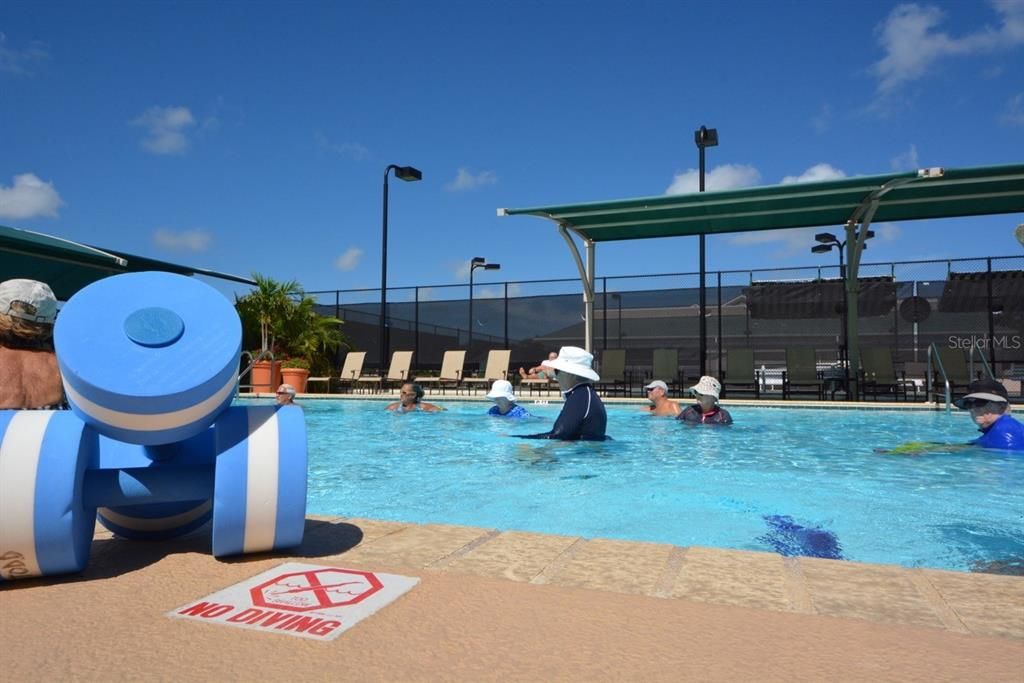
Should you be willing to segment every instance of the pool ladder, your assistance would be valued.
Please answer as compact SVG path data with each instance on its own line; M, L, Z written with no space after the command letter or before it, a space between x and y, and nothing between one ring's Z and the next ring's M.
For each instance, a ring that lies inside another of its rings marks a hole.
M254 357L252 353L248 351L243 351L241 355L241 359L249 358L249 363L239 375L237 379L235 390L235 398L238 398L241 389L246 388L252 390L253 386L251 378L251 373L254 366L257 362L269 359L273 364L274 360L274 356L271 350L264 350ZM242 379L248 376L250 384L242 384ZM272 392L276 387L269 387ZM273 372L272 374L271 381L273 380Z
M951 394L951 387L948 375L944 367L935 342L931 342L928 348L927 357L927 370L926 381L927 401L931 402L934 383L933 371L936 366L944 382L945 406L946 411L950 412L952 403ZM985 372L990 379L995 379L992 369L976 340L972 340L969 351L968 370L968 377L974 377L974 358L976 353Z

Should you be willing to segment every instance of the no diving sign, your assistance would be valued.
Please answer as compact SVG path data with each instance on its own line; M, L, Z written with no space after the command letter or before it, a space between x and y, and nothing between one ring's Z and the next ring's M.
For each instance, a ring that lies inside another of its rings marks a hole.
M287 563L167 613L171 617L196 620L321 640L333 640L341 633L388 604L409 590L418 582L418 578L333 567Z

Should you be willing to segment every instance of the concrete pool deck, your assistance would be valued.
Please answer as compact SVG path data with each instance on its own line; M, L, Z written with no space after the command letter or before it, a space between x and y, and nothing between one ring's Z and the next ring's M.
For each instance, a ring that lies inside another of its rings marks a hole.
M784 558L775 554L549 535L454 526L308 516L305 540L295 552L219 561L210 556L208 531L164 543L129 543L98 529L89 566L82 575L11 582L0 589L0 667L4 680L389 680L704 680L1020 681L1024 667L1024 577L975 574L805 558ZM288 561L295 561L420 577L420 583L408 593L329 643L167 618L164 613Z

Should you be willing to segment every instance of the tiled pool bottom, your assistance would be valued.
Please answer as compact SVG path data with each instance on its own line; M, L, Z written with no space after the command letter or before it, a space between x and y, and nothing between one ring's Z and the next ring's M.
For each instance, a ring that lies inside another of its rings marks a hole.
M777 555L768 553L562 536L445 525L416 524L337 517L309 517L306 540L298 552L329 553L332 562L359 569L401 568L439 570L447 573L483 576L533 584L545 584L794 613L867 620L874 622L935 628L959 633L1024 639L1024 577L966 573Z

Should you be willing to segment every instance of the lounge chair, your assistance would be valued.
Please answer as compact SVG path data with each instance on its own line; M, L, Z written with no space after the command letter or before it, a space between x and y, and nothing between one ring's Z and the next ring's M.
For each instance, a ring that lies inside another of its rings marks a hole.
M511 350L492 350L489 351L483 377L466 377L463 381L467 387L477 387L484 384L488 389L490 384L499 379L508 379L508 371L510 360Z
M814 349L802 348L786 348L786 369L783 373L783 399L788 399L794 392L798 392L803 388L812 388L817 395L818 400L823 400L823 382L818 373L817 368L816 353Z
M607 392L610 385L612 392L617 387L621 388L624 397L627 393L626 368L626 349L606 349L601 353L599 369L600 381L597 388L604 387Z
M941 371L938 364L933 360L934 370L933 374L934 388L938 397L944 395L945 387L942 370L944 370L949 381L951 391L955 397L958 392L958 388L966 389L967 385L972 381L966 358L965 350L936 344L935 347L938 352L938 357L941 362Z
M409 381L411 361L413 355L413 351L395 351L392 356L391 363L387 375L383 376L359 376L356 381L359 385L366 385L369 389L375 384L378 390L382 390L395 383L401 384Z
M346 356L340 375L337 379L341 387L347 386L352 387L358 377L362 374L362 370L366 355L366 352L362 352L350 351ZM330 392L331 387L330 382L333 377L327 376L325 377L309 377L306 383L317 382L323 382L327 383L327 391Z
M652 380L664 380L671 390L674 386L680 392L684 381L679 370L678 349L656 349L653 351L652 368Z
M466 350L449 350L444 353L440 372L438 376L421 376L414 378L415 382L424 386L438 386L443 393L446 386L451 386L457 390L463 378Z
M754 398L760 398L760 380L755 369L753 349L728 349L726 357L727 365L720 380L722 387L722 398L734 388L739 391L752 391Z
M892 394L895 400L899 400L901 395L906 401L908 388L913 388L915 401L917 391L913 381L908 384L904 372L898 376L895 370L891 349L887 347L868 347L860 349L861 373L861 388L865 398L870 394L876 401L879 394L887 395Z

